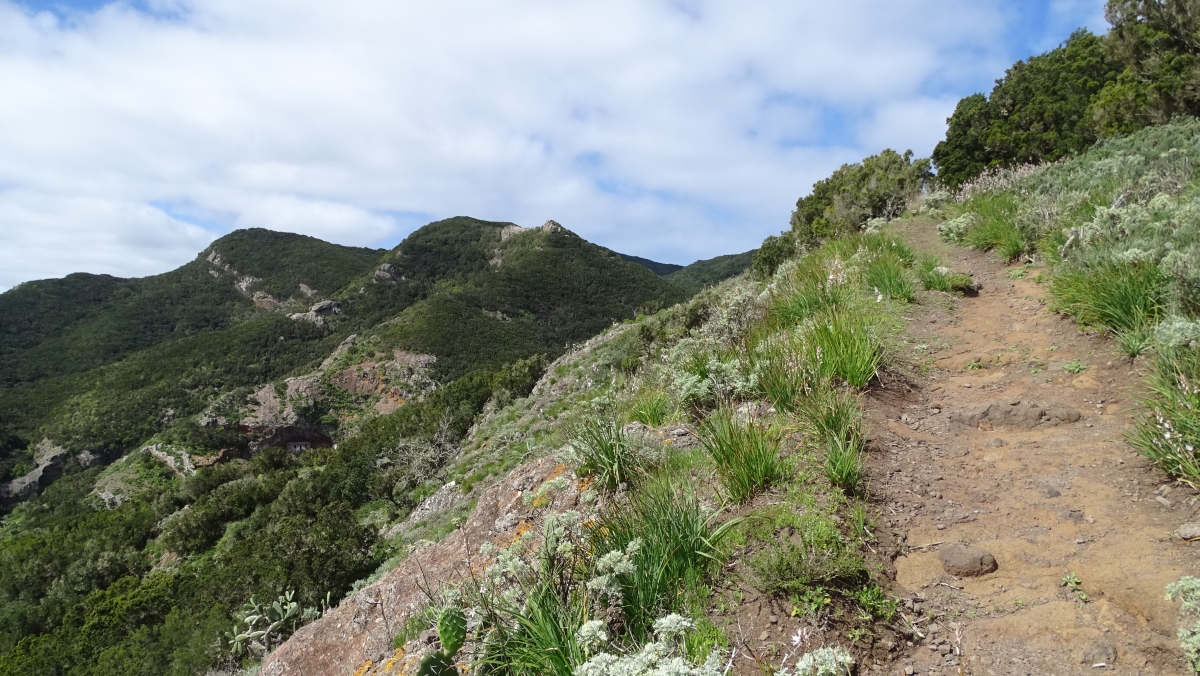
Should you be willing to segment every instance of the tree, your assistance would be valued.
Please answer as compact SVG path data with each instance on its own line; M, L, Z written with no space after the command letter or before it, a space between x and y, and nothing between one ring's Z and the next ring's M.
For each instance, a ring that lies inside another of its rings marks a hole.
M950 119L946 139L937 146L932 155L941 182L950 187L956 187L993 167L1050 161L1081 151L1096 141L1097 133L1089 118L1089 106L1096 94L1117 79L1122 65L1106 46L1105 40L1081 28L1056 49L1017 63L997 82L989 97L977 94L962 99Z
M1101 137L1128 133L1149 125L1165 123L1178 114L1200 115L1200 0L1109 0L1106 7L1106 17L1112 26L1108 40L1110 52L1125 66L1119 77L1100 92L1088 111L1091 123Z
M808 196L800 198L791 218L792 233L799 245L809 245L822 238L861 229L869 218L891 218L901 214L910 198L919 193L925 183L932 176L929 159L913 160L911 149L901 155L892 149L886 149L880 154L866 158L860 163L843 165L828 178L817 182Z

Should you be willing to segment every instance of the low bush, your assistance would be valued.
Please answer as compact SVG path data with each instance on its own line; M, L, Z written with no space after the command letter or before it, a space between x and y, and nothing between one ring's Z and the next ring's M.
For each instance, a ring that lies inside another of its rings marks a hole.
M752 421L740 422L730 410L722 408L711 413L702 424L699 437L703 447L716 466L725 492L730 499L738 503L744 503L757 493L780 480L785 473L779 454L780 439L777 432Z
M764 592L770 594L801 594L815 586L826 586L845 589L853 588L867 578L867 572L864 561L844 540L831 517L811 513L803 516L792 538L771 537L764 543L764 547L750 559L750 566L755 575L755 585Z

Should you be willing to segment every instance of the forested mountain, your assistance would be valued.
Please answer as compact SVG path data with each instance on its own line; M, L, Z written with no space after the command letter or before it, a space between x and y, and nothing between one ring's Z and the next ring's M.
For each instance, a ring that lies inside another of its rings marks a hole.
M0 660L0 672L64 673L93 664L109 664L104 673L135 673L123 651L148 640L164 673L186 673L213 663L215 642L234 609L252 595L303 588L307 604L328 592L338 596L389 554L353 514L364 503L385 497L401 514L423 495L447 457L439 452L464 434L489 399L525 394L550 360L609 325L680 302L689 293L605 248L590 244L554 222L535 229L460 217L425 225L390 251L343 247L309 237L259 230L240 230L217 240L188 264L166 274L134 280L84 274L27 283L0 295L0 492L9 515L0 534L0 651L16 650ZM432 460L378 472L376 467L399 443L432 449ZM287 443L313 449L320 472L302 471Z

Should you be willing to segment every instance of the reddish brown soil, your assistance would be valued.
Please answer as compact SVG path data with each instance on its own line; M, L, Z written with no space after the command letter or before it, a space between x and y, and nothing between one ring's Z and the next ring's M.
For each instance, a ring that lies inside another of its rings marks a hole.
M1139 410L1143 364L1123 356L1108 337L1080 331L1071 320L1046 309L1047 290L1030 279L1013 279L992 255L945 246L937 240L931 224L910 226L905 235L921 249L938 251L945 265L971 274L985 286L976 298L927 294L906 318L915 345L910 357L927 369L923 375L891 380L867 399L875 451L870 462L873 499L882 514L881 527L906 544L895 563L897 592L905 597L903 612L923 633L899 659L874 667L875 673L1012 674L1185 674L1176 638L1177 605L1165 600L1165 585L1200 570L1200 543L1179 541L1171 532L1200 513L1200 496L1186 485L1172 483L1124 441ZM1016 401L1078 410L1083 416L1072 424L1005 427L983 422L970 429L951 418L993 401L1002 407ZM938 544L954 542L976 545L994 554L999 570L980 577L957 579L943 571ZM1116 650L1116 662L1097 668L1083 653L1106 645ZM1069 572L1077 575L1088 601L1059 583ZM1074 376L1062 367L1075 359L1088 367ZM961 672L954 651L961 651Z

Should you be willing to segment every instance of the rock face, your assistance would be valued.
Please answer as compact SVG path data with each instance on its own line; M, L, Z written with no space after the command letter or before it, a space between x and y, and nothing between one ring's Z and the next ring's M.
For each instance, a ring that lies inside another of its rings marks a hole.
M1048 427L1077 422L1081 417L1079 411L1061 404L1052 404L1045 406L1013 399L1009 400L986 402L965 411L951 414L951 424L960 428L991 430L996 428L1029 429Z
M35 468L23 476L0 485L0 499L9 499L22 500L35 494L61 476L63 463L68 455L68 451L53 444L49 439L45 438L36 446L34 456Z
M997 570L997 563L992 554L980 548L953 543L948 543L941 546L939 551L944 568L949 574L961 577L972 577L984 575Z
M479 496L476 508L464 526L436 544L415 550L406 560L379 580L347 598L316 621L303 627L264 660L260 673L264 676L337 676L353 673L368 673L369 669L402 660L403 654L393 647L393 639L411 613L419 608L426 598L423 588L433 591L461 580L473 570L478 573L490 562L478 550L483 543L491 543L500 548L509 546L526 530L540 527L544 514L574 508L578 503L578 486L573 476L565 475L570 481L568 488L549 494L551 503L541 508L524 504L523 495L553 478L564 475L566 467L548 458L523 464ZM502 516L513 522L513 526L499 533L494 527Z
M567 233L571 232L554 220L547 220L540 229L546 234L554 233Z
M514 236L520 234L533 231L533 228L525 228L516 224L505 226L501 231L501 242L505 241Z

